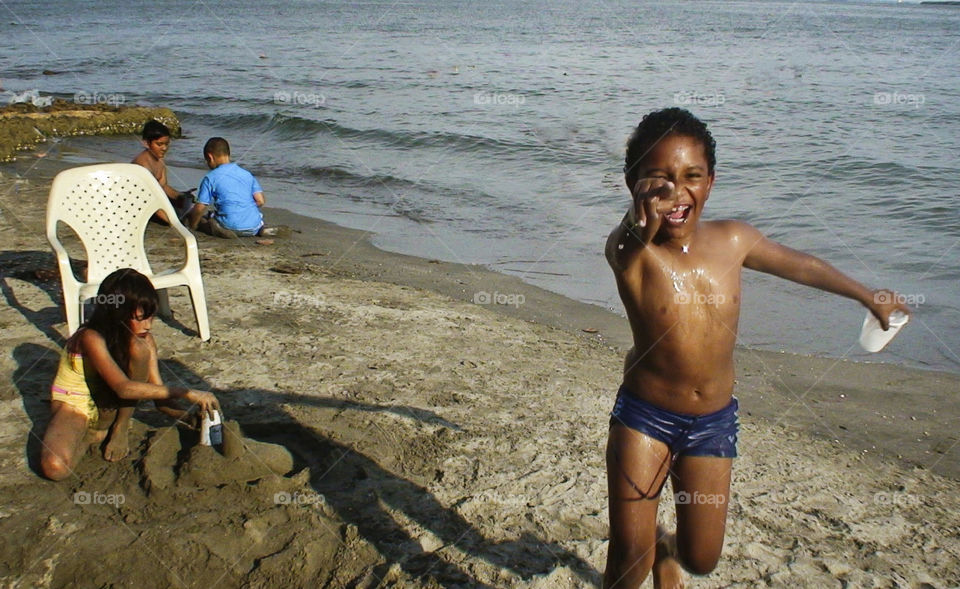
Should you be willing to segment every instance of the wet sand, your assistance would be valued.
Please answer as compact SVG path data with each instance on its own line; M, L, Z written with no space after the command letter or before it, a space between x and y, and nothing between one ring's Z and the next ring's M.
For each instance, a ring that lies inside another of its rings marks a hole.
M213 338L199 342L185 288L170 293L175 320L155 322L164 380L214 390L247 439L282 445L292 455L293 467L280 475L248 445L233 459L195 447L195 432L173 426L143 405L130 436L131 456L115 465L89 454L69 480L54 484L36 476L36 460L49 409L48 390L65 333L58 279L47 276L53 257L42 233L49 179L62 162L21 162L19 180L8 167L0 183L0 319L4 348L0 370L9 376L0 390L0 534L13 539L0 549L0 579L12 586L145 587L192 586L453 586L564 587L596 586L605 561L607 516L603 455L607 420L629 336L625 319L479 268L396 255L372 248L362 233L268 209L267 219L296 229L270 245L199 238ZM740 349L737 355L742 434L735 470L724 556L714 574L690 581L694 587L952 587L960 584L960 491L954 393L960 390L957 375ZM155 269L176 262L178 246L169 230L151 225L147 239ZM483 304L482 292L518 304ZM660 510L670 523L672 505Z

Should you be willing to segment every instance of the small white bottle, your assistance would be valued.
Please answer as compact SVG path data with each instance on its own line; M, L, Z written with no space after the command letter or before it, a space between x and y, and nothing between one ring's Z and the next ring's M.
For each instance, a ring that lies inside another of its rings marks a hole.
M204 411L201 426L200 444L207 446L221 446L223 442L222 422L220 412L214 409L212 418Z
M889 325L889 329L884 331L880 323L869 310L864 320L859 341L861 346L868 352L878 352L883 349L909 320L909 316L899 310L895 310L890 315L888 319Z

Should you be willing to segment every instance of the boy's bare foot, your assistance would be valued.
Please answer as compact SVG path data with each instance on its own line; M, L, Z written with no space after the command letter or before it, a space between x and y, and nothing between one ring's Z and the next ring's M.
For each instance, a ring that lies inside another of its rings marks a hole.
M235 232L224 227L212 217L207 220L207 229L210 234L216 237L227 239L237 239L238 237Z
M655 559L652 571L653 580L655 589L680 589L684 587L683 570L677 558L676 538L674 534L667 534L664 528L658 526Z
M129 443L126 428L121 431L115 432L111 434L103 452L104 459L110 462L116 462L126 457L129 452Z

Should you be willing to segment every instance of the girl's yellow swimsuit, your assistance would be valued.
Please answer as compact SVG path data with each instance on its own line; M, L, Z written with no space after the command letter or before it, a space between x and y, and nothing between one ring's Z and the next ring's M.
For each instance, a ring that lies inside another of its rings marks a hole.
M98 408L91 393L90 384L84 370L84 358L82 354L76 354L63 350L61 354L57 373L51 387L51 400L62 402L87 416L88 420L88 426L93 427L97 424L99 416ZM94 384L95 391L99 392L99 386Z

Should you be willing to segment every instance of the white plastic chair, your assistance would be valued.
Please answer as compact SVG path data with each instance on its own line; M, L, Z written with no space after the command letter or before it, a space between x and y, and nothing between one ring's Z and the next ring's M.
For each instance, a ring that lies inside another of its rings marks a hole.
M159 183L147 169L136 164L114 163L85 166L62 171L53 180L48 201L46 224L47 238L56 255L63 289L69 334L73 334L83 321L83 302L95 297L103 279L117 268L132 268L147 276L157 290L160 298L159 313L171 316L166 288L184 285L189 288L200 338L205 341L210 338L210 333L196 239L177 219L177 215ZM154 274L147 259L144 244L144 235L148 221L157 210L164 210L172 228L185 240L186 261L181 269L172 269ZM57 236L57 222L63 222L74 230L83 244L88 260L86 282L78 281L72 271L67 253Z

